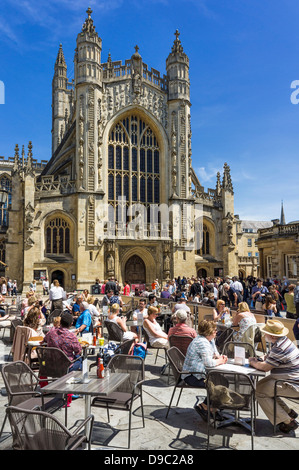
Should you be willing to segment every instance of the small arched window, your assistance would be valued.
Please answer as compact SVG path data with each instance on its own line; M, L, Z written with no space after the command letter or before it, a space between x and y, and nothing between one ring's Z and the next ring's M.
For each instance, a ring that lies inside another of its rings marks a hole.
M60 217L56 217L49 220L46 225L45 229L46 243L46 253L55 255L60 254L70 254L70 226L68 222L64 218Z

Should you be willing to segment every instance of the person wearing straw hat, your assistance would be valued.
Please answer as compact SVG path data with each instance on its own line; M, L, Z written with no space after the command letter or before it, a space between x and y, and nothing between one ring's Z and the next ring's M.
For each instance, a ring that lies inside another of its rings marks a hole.
M283 323L275 319L269 319L265 325L260 328L265 337L266 342L271 343L271 350L261 362L255 358L249 358L250 365L255 368L266 372L270 372L270 374L258 382L256 388L256 398L262 409L272 424L274 424L274 389L276 380L285 380L286 382L278 384L277 389L278 395L276 408L277 408L276 422L279 423L279 428L281 432L288 433L297 429L299 424L296 420L298 414L287 406L281 398L285 396L298 398L299 394L299 350L287 336L289 330L285 327ZM287 380L298 382L298 384L288 384Z

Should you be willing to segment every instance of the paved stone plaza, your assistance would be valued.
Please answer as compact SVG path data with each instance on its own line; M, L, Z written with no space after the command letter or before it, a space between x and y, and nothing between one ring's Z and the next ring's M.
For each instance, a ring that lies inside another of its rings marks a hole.
M168 385L168 374L161 376L161 369L165 362L162 350L155 366L155 354L149 353L146 358L145 365L144 404L145 420L145 428L142 428L140 402L136 401L133 414L132 426L131 449L126 452L130 455L130 450L138 451L150 451L158 454L160 450L172 453L184 451L184 455L200 450L205 450L207 440L206 425L193 409L196 399L203 400L205 395L205 390L184 390L178 408L172 407L167 420L165 416L173 389L171 376ZM107 457L111 455L112 450L116 456L118 451L126 450L128 435L128 413L111 410L110 415L110 424L108 424L106 411L94 407L92 411L95 417L95 422L92 449L107 451ZM259 408L259 413L256 426L256 436L254 440L255 450L299 450L299 430L286 436L279 433L273 437L273 428ZM251 441L249 433L238 426L232 426L224 429L211 432L211 449L220 450L228 449L235 450L251 450ZM68 411L69 426L84 417L84 398L80 398L73 401ZM9 437L9 426L7 422L0 446L0 450L11 450L11 441ZM5 341L0 340L0 362L4 364L4 355L10 352L10 345ZM0 420L1 424L4 417L6 400L5 396L0 395ZM64 423L64 411L58 411L55 415ZM93 356L89 356L89 363L96 361ZM2 375L0 387L3 387ZM96 369L91 370L92 375Z

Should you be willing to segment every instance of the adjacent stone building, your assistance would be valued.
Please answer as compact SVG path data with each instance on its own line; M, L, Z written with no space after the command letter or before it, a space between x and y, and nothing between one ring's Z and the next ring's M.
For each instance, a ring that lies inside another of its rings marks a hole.
M52 84L52 146L51 159L39 167L33 159L33 144L29 143L27 156L20 155L18 145L7 176L10 180L9 225L2 238L6 253L7 275L18 280L19 286L26 290L33 278L40 280L46 275L51 280L58 278L67 290L89 288L96 278L103 280L113 276L121 282L127 280L134 284L150 284L156 277L161 281L178 276L238 275L239 259L237 246L239 220L234 215L234 193L229 166L225 162L222 175L218 172L215 188L205 190L200 183L192 166L189 59L184 51L178 30L166 63L166 74L162 76L160 72L144 63L138 47L125 63L113 60L110 53L106 62L102 62L102 40L96 31L91 15L92 11L88 8L87 17L77 38L74 60L74 80L68 81L66 62L61 44L56 59Z
M264 278L273 278L275 275L278 279L282 279L285 275L289 281L295 282L298 278L299 272L299 221L294 221L286 224L283 206L282 204L280 219L273 220L273 225L270 227L258 230L258 237L257 244L260 255L260 275Z

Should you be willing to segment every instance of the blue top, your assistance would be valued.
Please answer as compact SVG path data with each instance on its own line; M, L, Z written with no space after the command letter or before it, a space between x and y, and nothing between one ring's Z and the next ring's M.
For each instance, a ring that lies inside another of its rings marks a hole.
M84 333L91 332L92 332L92 321L90 312L87 308L86 310L84 310L78 318L75 325L77 329L84 324L86 327L83 331Z

